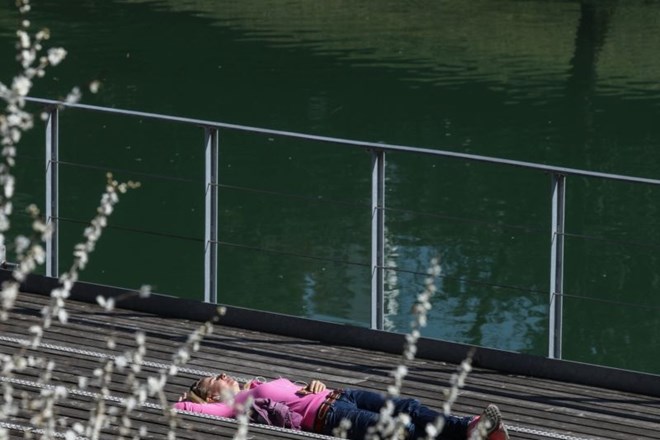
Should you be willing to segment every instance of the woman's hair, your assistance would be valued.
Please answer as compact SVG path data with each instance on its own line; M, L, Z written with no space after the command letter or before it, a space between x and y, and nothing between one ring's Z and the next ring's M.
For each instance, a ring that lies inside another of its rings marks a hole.
M208 379L207 375L196 380L190 387L186 394L187 399L195 403L207 403L207 399L210 397L218 397L216 396L209 396L209 390L204 379ZM244 386L240 387L243 389L248 389L251 382L257 384L266 382L266 379L260 376L258 376L251 380L246 382Z
M205 403L208 396L208 391L203 385L203 377L194 382L190 387L188 392L188 396L190 400L196 403Z

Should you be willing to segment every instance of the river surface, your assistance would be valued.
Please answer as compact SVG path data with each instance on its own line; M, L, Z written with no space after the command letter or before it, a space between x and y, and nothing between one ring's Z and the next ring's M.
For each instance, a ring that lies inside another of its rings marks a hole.
M61 99L74 86L100 80L100 93L83 95L84 103L346 138L447 150L641 177L660 178L660 1L437 0L373 1L78 0L74 1L35 0L30 15L32 29L50 28L50 45L66 47L69 57L37 83L32 96ZM442 270L425 336L541 355L547 355L550 247L550 177L535 172L457 161L392 155L387 158L387 329L405 332L411 318L409 312L432 257L439 257ZM221 131L219 297L223 303L363 326L369 325L370 253L370 157L367 152L276 137ZM121 179L140 179L142 188L124 196L82 279L134 288L150 283L157 292L202 299L204 209L203 138L200 128L70 110L61 115L61 267L71 263L70 251L94 211L108 169ZM575 177L567 182L564 358L660 374L660 273L657 255L660 247L659 188ZM44 159L42 123L20 145L15 224L17 234L29 226L21 211L31 201L43 206ZM0 81L8 82L18 68L12 63L18 15L7 1L0 8Z

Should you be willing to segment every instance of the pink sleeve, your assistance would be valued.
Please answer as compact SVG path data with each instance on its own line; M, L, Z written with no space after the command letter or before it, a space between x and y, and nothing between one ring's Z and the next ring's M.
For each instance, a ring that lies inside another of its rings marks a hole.
M247 389L250 390L266 382L261 382L255 379L255 380L250 381Z
M180 411L187 411L200 413L222 417L234 417L234 410L229 406L222 403L211 403L201 404L185 401L183 402L177 402L174 406L174 408Z

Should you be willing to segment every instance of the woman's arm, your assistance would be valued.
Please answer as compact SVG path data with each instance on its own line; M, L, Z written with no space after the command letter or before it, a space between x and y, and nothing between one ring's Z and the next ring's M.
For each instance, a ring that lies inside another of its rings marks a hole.
M308 394L315 394L323 391L326 389L326 385L322 382L318 380L311 380L313 381L298 391L297 394L303 395Z
M235 414L231 406L221 403L209 403L201 404L188 401L179 401L174 406L175 409L182 411L187 411L223 417L234 417Z

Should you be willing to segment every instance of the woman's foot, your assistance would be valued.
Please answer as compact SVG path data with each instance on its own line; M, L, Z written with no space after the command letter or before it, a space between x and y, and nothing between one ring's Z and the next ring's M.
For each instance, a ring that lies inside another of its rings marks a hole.
M491 403L480 416L476 416L473 420L471 420L468 426L467 438L471 440L481 439L490 440L509 440L509 435L501 419L501 414L498 407Z

